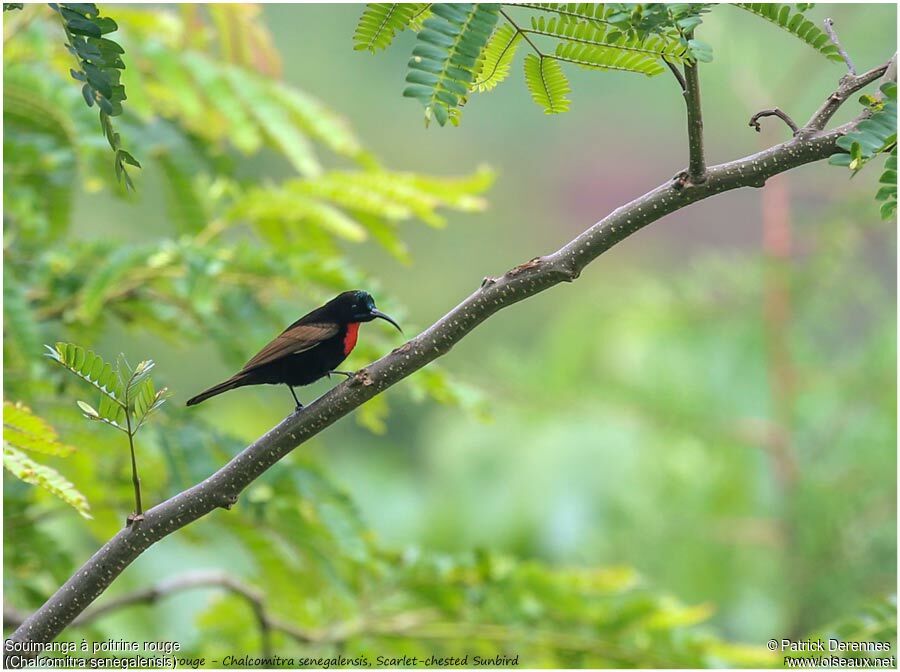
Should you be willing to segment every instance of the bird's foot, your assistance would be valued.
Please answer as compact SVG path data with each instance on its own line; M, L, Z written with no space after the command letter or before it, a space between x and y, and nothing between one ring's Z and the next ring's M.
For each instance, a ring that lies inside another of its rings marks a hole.
M330 379L332 374L341 375L345 376L349 379L355 376L355 372L350 372L334 370L326 373L327 377Z
M126 526L129 527L135 526L141 523L145 519L143 514L130 513L126 520Z
M295 409L295 413L303 408L303 404L299 400L292 386L288 385L290 391L294 400L296 405Z

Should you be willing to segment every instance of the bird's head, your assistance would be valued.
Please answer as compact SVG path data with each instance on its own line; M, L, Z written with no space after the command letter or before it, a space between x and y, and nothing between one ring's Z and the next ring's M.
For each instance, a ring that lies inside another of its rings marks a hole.
M349 322L368 322L378 318L386 320L403 333L398 323L389 316L376 309L373 297L367 292L360 290L351 290L339 295L329 303L342 320Z

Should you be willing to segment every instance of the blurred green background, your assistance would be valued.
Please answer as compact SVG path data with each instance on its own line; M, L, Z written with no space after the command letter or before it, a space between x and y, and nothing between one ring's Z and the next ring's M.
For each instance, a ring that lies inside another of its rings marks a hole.
M848 181L846 171L820 163L771 179L765 189L742 189L693 206L644 229L602 256L572 285L560 286L496 315L440 360L442 382L388 390L386 415L361 423L346 417L272 472L296 473L304 497L319 497L304 478L321 477L357 510L365 544L444 557L503 557L551 568L633 568L648 591L706 608L704 630L723 640L751 644L814 632L894 593L896 582L896 228L878 218L873 171ZM437 319L490 276L560 246L613 209L671 177L686 164L684 105L674 78L572 71L572 111L551 118L531 102L517 63L508 82L491 94L471 96L459 128L424 127L418 102L400 97L413 33L403 33L385 53L353 52L351 39L361 5L267 5L253 22L269 32L285 83L314 96L345 119L383 166L450 177L487 165L497 174L482 212L446 211L442 229L401 221L394 233L410 250L405 264L375 243L339 241L331 253L379 302L412 335ZM155 379L174 393L157 426L139 446L146 500L153 503L197 481L291 410L286 390L252 387L186 411L183 400L227 376L275 332L328 296L329 282L301 276L295 292L279 284L278 299L261 300L266 316L216 308L201 317L233 337L230 353L201 327L167 339L133 318L39 323L41 342L72 340L103 354L155 359ZM7 517L6 546L23 546L38 534L61 554L48 574L46 557L21 548L6 552L5 586L21 611L35 607L123 521L129 502L128 456L117 436L77 418L73 401L89 394L74 383L29 381L44 374L39 351L6 353L7 399L32 405L78 452L53 464L89 497L96 519L85 523L19 483L6 484L7 511L22 515L23 537ZM713 46L716 60L701 69L708 161L718 164L788 138L786 128L770 118L759 135L746 124L752 112L777 105L802 122L813 112L845 71L790 36L736 8L719 7L704 19L702 38ZM135 197L119 198L114 188L95 189L113 170L92 110L72 103L99 158L74 189L69 227L60 244L137 245L185 235L163 206L171 187L145 136L170 132L164 125L131 126L128 101L121 121L124 143L143 163ZM219 512L145 552L113 588L122 593L184 569L219 568L250 578L275 595L297 579L276 572L308 572L300 534L293 549L227 532L236 514ZM238 639L222 622L242 608L200 591L100 620L95 627L119 637L177 638L202 652ZM889 5L822 5L808 12L816 20L831 16L860 71L881 63L896 49L896 7ZM222 155L236 181L276 184L297 174L283 154L272 150L243 154L227 146ZM164 22L141 28L136 7L101 6L120 23L126 64L166 29L185 42L191 37ZM303 594L283 598L285 611L311 626L328 623L334 607L316 574ZM236 510L249 521L275 497L293 505L277 474L251 489ZM50 33L42 15L21 31L4 37L7 71L31 58L10 50ZM653 664L654 658L620 659L606 651L581 658L532 656L527 664ZM376 344L352 361L357 366L401 343L375 323L362 330ZM337 595L360 596L359 568L340 568ZM40 43L64 69L68 57L57 35ZM735 651L688 660L691 664L734 664ZM6 219L5 257L22 253ZM11 168L22 155L5 145L8 208ZM554 615L518 621L525 635ZM329 387L323 382L301 393L307 401ZM325 540L322 553L355 553ZM835 121L858 113L852 100ZM5 136L19 133L5 117Z

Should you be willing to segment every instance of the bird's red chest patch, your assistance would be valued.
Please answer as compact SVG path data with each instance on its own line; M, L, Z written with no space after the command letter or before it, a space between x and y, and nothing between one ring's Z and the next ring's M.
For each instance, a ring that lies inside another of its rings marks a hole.
M345 356L350 354L350 353L354 348L357 342L360 323L357 322L348 324L343 343Z

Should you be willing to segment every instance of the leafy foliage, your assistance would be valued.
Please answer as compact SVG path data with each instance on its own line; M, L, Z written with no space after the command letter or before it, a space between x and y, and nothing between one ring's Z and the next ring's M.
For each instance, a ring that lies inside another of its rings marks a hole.
M735 6L750 12L779 26L812 47L832 61L843 62L842 58L837 47L831 43L826 33L817 28L814 23L806 18L803 13L805 6L792 9L790 5L773 3L735 3Z
M4 469L20 480L38 487L50 493L72 507L85 518L91 518L90 509L87 499L76 489L74 485L53 468L37 462L21 451L8 443L4 442L3 451L3 463Z
M869 108L870 116L859 123L856 129L839 138L836 144L846 151L833 154L828 161L833 165L846 166L854 176L868 163L878 155L884 153L888 154L883 171L879 179L881 186L876 195L876 199L884 202L881 208L881 219L888 219L897 211L897 83L886 83L881 86L882 97L862 96L861 101Z
M121 57L125 50L117 43L102 36L118 30L116 22L110 18L101 16L95 4L87 3L55 3L50 5L60 16L66 33L68 50L76 57L80 69L70 71L73 78L84 83L82 87L83 97L89 108L95 104L99 107L100 125L115 156L114 164L117 178L124 181L126 187L133 189L134 187L125 165L140 167L140 163L128 152L122 149L120 136L113 128L111 118L122 114L122 102L126 99L125 88L120 82L121 72L126 67Z
M53 347L47 345L47 356L73 374L90 384L101 393L99 404L95 407L84 401L76 401L87 420L102 422L127 434L130 451L135 500L135 516L142 516L143 508L135 455L134 438L151 414L165 402L166 388L156 390L149 375L154 366L153 360L140 361L133 369L126 361L124 355L120 355L115 367L94 353L74 344L59 342Z
M413 51L406 80L410 85L403 92L404 96L416 98L425 106L426 123L433 117L443 127L450 115L450 110L456 108L468 92L475 77L475 69L482 51L488 43L499 15L499 9L496 4L434 4L431 8L432 16L423 22L422 28L418 33L416 46Z
M479 92L489 91L494 88L509 75L511 64L518 46L521 41L522 33L514 29L511 25L504 23L494 33L481 55L476 72L475 80L472 85L472 89Z
M458 125L462 108L471 93L490 91L508 76L518 47L525 41L530 52L524 62L525 81L534 100L548 115L568 110L568 102L562 103L569 88L558 62L593 70L620 71L656 76L682 64L713 61L713 48L693 35L703 22L703 16L718 6L711 3L607 3L520 3L503 6L488 4L451 5L439 3L429 5L367 4L354 35L355 49L374 51L386 48L400 30L409 29L418 33L416 46L410 59L405 96L417 98L425 107L426 126L434 117L441 126L448 120ZM775 23L833 60L842 60L835 46L803 13L812 5L773 5L742 3L739 7ZM428 11L421 8L430 7L431 17L418 26L413 17ZM503 19L497 26L498 13Z
M577 19L567 15L546 17L542 16L531 17L532 30L528 32L561 39L555 49L555 54L561 60L599 69L628 71L652 76L665 71L660 59L673 63L683 62L687 54L686 47L669 35L659 35L645 31L640 33L634 30L621 32L609 27L608 19L604 19L604 23Z
M422 3L369 3L359 21L354 37L354 50L368 50L374 53L389 46L396 34L406 29L417 15L421 14L429 5Z
M526 83L535 102L543 107L546 114L555 114L567 111L569 106L569 101L566 97L570 91L570 86L559 64L555 61L530 54L525 58L525 73Z
M547 568L544 564L480 550L454 556L415 549L396 553L385 548L366 533L360 514L347 495L334 487L308 460L295 459L293 474L272 474L253 485L247 495L248 505L230 531L245 548L253 549L257 562L250 576L269 597L267 604L278 619L291 619L302 628L320 622L324 612L325 623L311 631L317 636L301 647L306 655L328 655L335 647L348 657L369 655L375 650L428 656L475 655L519 654L521 661L557 662L572 667L610 667L672 664L700 666L736 662L741 655L743 664L769 664L774 657L760 647L736 647L708 636L696 627L711 616L711 605L686 606L671 597L654 594L634 570L624 567L597 568L577 567ZM212 602L200 618L213 646L239 645L252 652L260 637L246 606L230 596ZM274 643L280 651L294 651L298 645L282 635ZM316 601L295 599L314 590L318 596Z
M45 455L64 457L72 453L76 449L60 442L55 429L48 423L23 404L4 401L3 408L3 434L4 452L3 463L6 470L20 480L39 487L76 509L84 518L91 518L87 498L76 489L74 485L53 468L39 463L27 455L24 451L35 452Z
M32 410L23 404L4 401L3 408L3 438L5 442L17 448L54 456L67 456L76 449L60 442L54 428L40 417L34 414Z
M121 354L115 367L93 352L71 343L58 342L54 347L45 346L48 350L47 356L92 386L101 393L99 404L95 407L83 401L77 401L78 405L87 419L102 422L133 436L141 427L153 412L159 409L165 401L167 388L156 389L149 375L155 365L152 360L144 360L132 368Z

